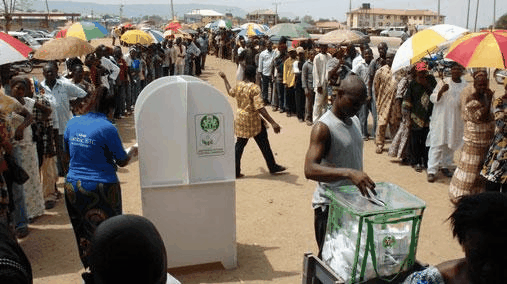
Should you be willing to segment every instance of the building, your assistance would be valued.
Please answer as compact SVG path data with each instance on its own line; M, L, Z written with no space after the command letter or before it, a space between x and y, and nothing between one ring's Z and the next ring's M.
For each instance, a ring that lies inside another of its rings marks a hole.
M210 22L218 20L223 18L224 14L219 13L213 10L199 9L195 9L197 10L193 10L189 13L185 13L184 16L184 22L189 23L199 23L203 21L204 18L206 20L206 22Z
M253 22L261 24L270 25L274 25L276 24L278 20L278 16L275 12L270 9L265 9L263 10L257 10L253 11L246 15L246 18L248 22Z
M58 12L54 13L38 13L20 12L16 12L11 14L12 18L10 25L10 30L18 30L22 28L29 29L43 29L52 30L56 29L61 26L65 25L66 22L71 21L73 22L81 16L79 13L62 13ZM0 17L0 25L5 26L6 22L3 13Z
M314 26L316 27L310 31L314 32L312 33L317 33L322 34L335 30L340 29L344 29L347 27L337 22L315 22Z
M370 3L364 3L361 8L354 9L347 13L347 26L355 29L368 28L379 29L392 26L400 26L415 27L419 25L430 25L443 24L444 22L445 16L441 15L439 17L438 13L430 10L406 10L375 8L370 8Z

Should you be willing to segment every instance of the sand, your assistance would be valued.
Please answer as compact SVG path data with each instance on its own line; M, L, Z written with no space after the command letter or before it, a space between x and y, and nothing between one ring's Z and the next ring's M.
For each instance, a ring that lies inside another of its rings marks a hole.
M285 174L274 176L270 175L259 149L252 139L246 147L242 162L242 172L246 176L236 181L236 212L238 267L232 270L224 270L218 264L170 270L183 283L301 283L303 256L305 252L317 252L314 234L311 201L316 184L304 177L303 164L306 151L308 147L311 128L294 117L288 118L285 114L275 113L268 107L269 112L282 128L281 134L274 134L272 128L268 129L270 143L278 163L289 168ZM431 264L437 264L445 260L463 257L462 249L453 238L446 220L452 209L448 196L449 179L439 175L436 183L427 183L425 172L418 173L408 166L401 166L399 162L388 157L386 152L380 155L375 153L374 141L364 142L364 171L376 182L386 181L396 184L426 201L427 208L424 214L417 253L417 260ZM29 226L31 234L20 242L32 264L34 283L81 283L80 275L83 271L79 258L74 236L63 200L59 200L56 206ZM124 213L141 214L139 171L138 162L136 161L126 167L119 169L118 174L122 187ZM201 77L225 93L225 87L216 72L224 71L233 84L236 67L232 62L208 56L206 69ZM126 148L136 142L133 116L120 120L117 125ZM106 43L110 45L110 40L98 40L92 44ZM228 99L234 109L236 101ZM58 185L62 192L62 178ZM496 83L493 88L500 90ZM169 254L169 258L178 256Z

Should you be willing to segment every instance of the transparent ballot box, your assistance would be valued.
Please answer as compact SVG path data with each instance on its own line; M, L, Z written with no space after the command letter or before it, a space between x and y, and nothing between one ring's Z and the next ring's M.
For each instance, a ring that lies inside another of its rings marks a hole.
M322 260L335 272L348 283L356 283L377 277L386 280L395 278L397 274L410 268L414 264L420 226L425 206L425 202L394 184L383 182L376 184L377 196L371 198L363 197L356 186L343 186L332 190L328 189L327 194L331 201L325 239L322 254Z

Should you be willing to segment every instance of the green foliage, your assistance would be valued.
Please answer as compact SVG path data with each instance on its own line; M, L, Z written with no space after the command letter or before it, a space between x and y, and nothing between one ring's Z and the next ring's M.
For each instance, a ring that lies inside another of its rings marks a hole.
M507 29L507 13L506 13L499 18L495 24L495 28L498 29Z

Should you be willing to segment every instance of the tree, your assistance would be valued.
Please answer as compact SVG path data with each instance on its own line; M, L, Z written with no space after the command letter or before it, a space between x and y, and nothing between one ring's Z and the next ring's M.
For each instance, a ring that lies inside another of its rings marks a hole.
M308 23L310 24L314 24L315 21L314 20L312 17L313 16L307 15L306 15L302 18L302 22Z
M12 19L12 15L15 10L16 6L16 0L2 0L3 2L4 8L3 15L4 13L5 24L4 28L6 32L10 30L10 27Z
M495 28L498 29L507 29L507 13L506 13L499 18L495 24Z

